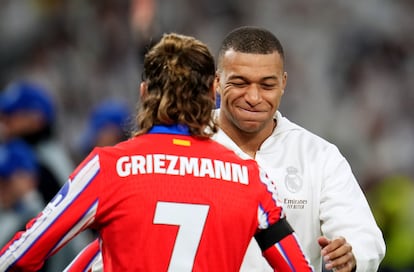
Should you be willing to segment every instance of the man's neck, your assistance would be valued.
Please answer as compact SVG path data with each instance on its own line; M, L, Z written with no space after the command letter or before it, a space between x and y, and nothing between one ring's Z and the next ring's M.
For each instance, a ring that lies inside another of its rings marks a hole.
M266 139L272 134L276 126L276 120L274 120L273 124L266 127L256 132L246 132L241 130L235 126L231 124L227 124L226 122L219 122L220 127L227 136L232 139L232 140L243 152L247 154L254 159L257 151L259 151L261 146Z

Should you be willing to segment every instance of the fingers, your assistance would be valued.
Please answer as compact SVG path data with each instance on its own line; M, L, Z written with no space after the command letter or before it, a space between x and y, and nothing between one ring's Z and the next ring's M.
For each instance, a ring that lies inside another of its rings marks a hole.
M327 242L323 239L319 238L318 241L322 248L321 253L322 257L323 257L326 264L326 269L333 269L337 272L343 272L352 271L356 264L355 258L352 252L352 246L346 242L346 239L342 237L339 237L329 242L326 246L322 247L322 246L321 242Z
M331 259L336 258L346 253L347 252L352 251L352 249L351 245L347 244L347 243L344 237L339 237L330 241L327 245L322 248L321 252L322 256L327 256Z
M337 272L348 272L352 271L353 267L354 267L352 259L353 259L353 254L350 252L348 252L348 253L339 257L335 259L326 261L326 263L325 267L327 270L331 270L331 269Z
M322 249L328 245L331 241L325 237L323 236L322 236L318 238L318 243Z

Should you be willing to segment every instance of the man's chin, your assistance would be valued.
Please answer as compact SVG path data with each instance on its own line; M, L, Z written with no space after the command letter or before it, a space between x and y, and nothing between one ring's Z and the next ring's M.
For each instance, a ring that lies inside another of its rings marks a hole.
M252 134L256 133L260 131L262 126L262 123L257 122L253 121L245 121L240 123L239 124L239 128L242 132Z

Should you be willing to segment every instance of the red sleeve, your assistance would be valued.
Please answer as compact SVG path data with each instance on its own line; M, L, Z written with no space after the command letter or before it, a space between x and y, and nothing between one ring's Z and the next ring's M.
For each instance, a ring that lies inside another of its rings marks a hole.
M86 272L91 272L92 270L92 266L94 263L98 258L100 254L100 250L99 239L96 239L91 243L77 255L75 259L66 267L65 272L77 272L81 271Z
M43 265L45 260L54 254L80 232L89 227L94 221L96 215L98 204L98 194L100 190L99 179L100 179L98 174L100 169L99 158L98 154L91 154L79 167L74 173L71 178L48 204L39 215L28 223L25 231L17 233L0 252L0 271L38 271Z
M277 243L263 251L263 255L274 269L276 271L290 272L289 271L303 272L314 271L305 257L296 239L295 235L292 233L285 237Z

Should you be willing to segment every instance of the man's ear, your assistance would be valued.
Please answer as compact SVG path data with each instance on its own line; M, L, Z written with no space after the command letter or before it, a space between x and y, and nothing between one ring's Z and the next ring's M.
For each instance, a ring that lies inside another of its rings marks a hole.
M148 86L146 82L144 80L142 83L141 81L140 88L140 97L145 97L147 93L148 89Z
M217 74L214 80L213 85L214 91L217 93L215 94L220 94L221 89L220 88L220 79L218 75Z
M282 87L282 96L284 93L284 91L286 87L287 83L288 76L287 72L284 72L283 76Z

